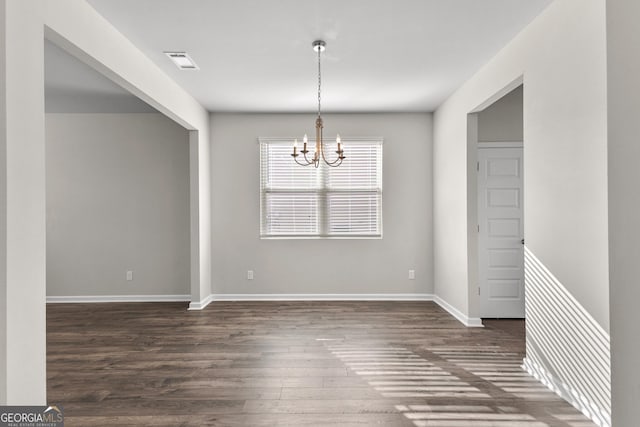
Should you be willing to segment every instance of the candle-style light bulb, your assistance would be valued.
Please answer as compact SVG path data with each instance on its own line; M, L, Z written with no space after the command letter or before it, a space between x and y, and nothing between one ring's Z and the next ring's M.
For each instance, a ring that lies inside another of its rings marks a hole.
M298 138L294 139L293 150L293 154L296 155L297 153L297 139Z
M303 138L303 142L306 144L308 141L308 137L306 133Z
M338 133L336 138L337 146L337 152L340 153L341 151L341 138L339 134Z

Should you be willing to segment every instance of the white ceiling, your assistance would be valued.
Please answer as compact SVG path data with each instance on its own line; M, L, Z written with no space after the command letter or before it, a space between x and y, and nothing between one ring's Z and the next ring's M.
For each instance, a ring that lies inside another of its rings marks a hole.
M317 59L310 43L320 37L328 43L323 57L323 111L341 112L406 111L431 111L493 56L553 0L158 0L87 0L91 5L162 69L210 111L293 112L315 110L317 103ZM162 51L187 51L200 67L200 71L179 71Z

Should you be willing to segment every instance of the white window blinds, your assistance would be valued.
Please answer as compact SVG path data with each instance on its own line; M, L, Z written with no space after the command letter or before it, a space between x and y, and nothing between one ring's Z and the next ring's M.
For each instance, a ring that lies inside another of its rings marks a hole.
M332 168L321 163L319 168L297 165L291 155L292 141L287 140L260 138L261 196L261 237L381 237L382 221L382 139L342 140L346 158L340 167ZM336 148L326 147L327 154L332 153Z

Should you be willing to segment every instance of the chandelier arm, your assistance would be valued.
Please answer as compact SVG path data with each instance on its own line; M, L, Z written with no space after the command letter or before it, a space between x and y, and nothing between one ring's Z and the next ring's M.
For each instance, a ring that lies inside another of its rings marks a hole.
M307 162L308 163L303 163L299 161L298 160L297 156L295 156L294 159L297 164L303 166L307 166L311 164L312 163ZM304 160L306 161L306 159Z
M324 144L321 144L321 155L323 160L327 165L331 166L338 162L341 158L340 156L335 160L331 162L328 161L325 155L324 148Z
M326 156L325 154L323 136L323 129L322 122L320 122L320 126L318 127L317 128L320 139L320 148L321 156L323 160L327 165L332 166L338 166L342 161L344 159L343 152L337 152L338 156L336 159L331 162L328 161ZM340 163L337 162L340 161ZM338 163L337 165L335 164Z
M340 156L335 159L335 160L331 162L327 161L323 154L323 159L326 164L330 166L336 165L336 163L342 163L342 160L345 158L341 156Z
M305 159L308 163L308 165L309 165L313 164L315 168L318 168L319 166L319 155L316 159L316 155L314 153L314 157L312 160L308 160L306 157L306 152L305 154Z
M345 158L343 157L337 157L334 161L330 162L328 162L325 158L325 163L327 163L329 165L333 165L337 163L342 161Z
M331 163L325 163L330 167L337 167L341 165L343 160L343 158L339 158L335 161Z
M307 158L307 154L308 150L307 150L303 151L303 153L304 158L305 162L307 163L302 165L305 166L309 165L313 163L313 161L311 161Z

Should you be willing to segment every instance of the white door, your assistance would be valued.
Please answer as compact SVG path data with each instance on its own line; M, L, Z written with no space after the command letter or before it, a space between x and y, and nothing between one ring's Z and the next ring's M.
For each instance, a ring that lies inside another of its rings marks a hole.
M523 213L523 164L522 147L516 148L478 148L478 217L479 287L481 306L480 318L524 318L525 313L524 296L524 242Z

